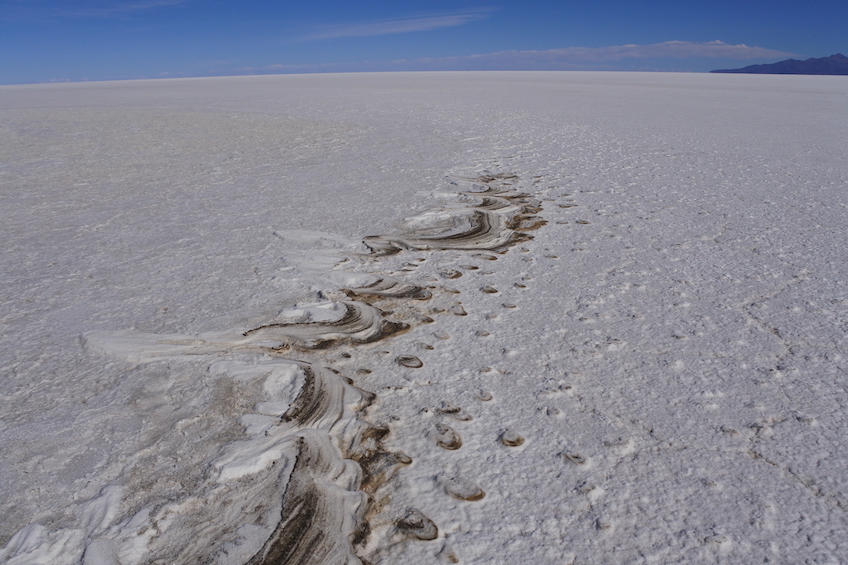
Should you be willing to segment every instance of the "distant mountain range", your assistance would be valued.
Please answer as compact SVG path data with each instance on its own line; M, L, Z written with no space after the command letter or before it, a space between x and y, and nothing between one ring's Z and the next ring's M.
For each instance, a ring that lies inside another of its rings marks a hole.
M765 64L753 65L737 69L713 70L712 73L741 73L764 74L794 74L817 75L848 75L848 57L841 54L836 54L828 57L818 58L812 58L805 60L790 59L771 64Z

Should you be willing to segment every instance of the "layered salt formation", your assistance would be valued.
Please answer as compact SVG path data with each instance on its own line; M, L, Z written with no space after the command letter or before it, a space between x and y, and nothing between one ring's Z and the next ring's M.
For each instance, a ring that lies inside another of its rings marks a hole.
M325 350L343 347L355 356L357 347L378 342L432 320L439 313L465 315L460 303L441 287L375 273L354 272L341 277L353 284L338 290L338 299L298 305L281 312L276 321L249 329L238 328L199 335L162 335L129 331L88 332L83 343L93 355L104 354L139 364L167 360L174 362L209 359L210 373L261 386L264 398L239 419L248 438L224 444L198 491L192 497L145 508L131 516L116 516L118 485L105 487L103 498L81 512L87 517L105 504L109 509L108 518L56 533L30 526L14 537L6 549L11 564L65 552L65 558L81 558L86 565L143 563L159 559L229 563L243 562L251 565L359 563L361 555L379 556L384 545L437 539L439 526L415 508L395 509L387 527L387 499L379 492L399 469L413 461L406 455L382 446L391 428L370 424L363 415L374 396L337 371L322 356ZM516 189L518 177L508 174L488 174L475 178L459 178L451 184L469 186L447 207L406 220L401 234L364 238L370 254L349 256L368 265L404 250L452 250L502 253L513 244L532 238L526 232L542 226L539 202ZM447 495L469 502L484 499L485 491L467 479L445 476L439 479ZM450 451L462 447L462 438L449 426L440 424L438 445ZM417 356L400 356L397 363L410 369L423 366ZM459 407L444 407L444 413L463 419ZM460 275L455 269L441 269L446 280ZM194 532L192 541L183 540L186 531Z

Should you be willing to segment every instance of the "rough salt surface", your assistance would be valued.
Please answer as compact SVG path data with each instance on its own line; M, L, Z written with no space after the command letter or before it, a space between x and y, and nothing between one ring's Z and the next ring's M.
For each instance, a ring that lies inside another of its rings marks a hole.
M142 563L156 556L202 555L205 519L213 515L228 538L215 563L245 563L271 533L266 522L281 510L279 498L245 521L242 508L204 512L201 501L231 500L242 489L281 493L261 472L275 456L284 469L289 443L262 435L294 395L296 376L274 371L260 354L203 354L187 360L124 358L84 346L88 332L198 336L273 323L325 299L365 273L346 272L345 258L366 252L361 237L396 233L405 217L433 213L455 192L452 180L490 172L518 174L520 188L541 200L547 225L494 261L459 250L404 252L376 263L370 271L456 289L464 316L442 313L433 322L376 344L325 353L327 363L378 395L368 417L391 426L391 445L414 459L389 485L396 507L416 508L439 527L439 538L370 548L379 561L493 563L724 562L838 563L848 561L848 464L846 362L848 323L848 161L848 85L838 77L593 73L421 73L382 75L279 76L0 87L0 238L2 245L0 484L0 558L16 563L107 563ZM462 439L458 449L439 448L445 426ZM394 362L405 355L423 362L417 369ZM150 523L171 533L157 541ZM446 280L443 268L463 274Z

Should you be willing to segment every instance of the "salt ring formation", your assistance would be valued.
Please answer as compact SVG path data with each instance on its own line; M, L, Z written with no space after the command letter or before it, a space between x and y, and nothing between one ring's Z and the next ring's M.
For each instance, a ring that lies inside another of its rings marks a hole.
M171 563L333 565L416 563L836 563L848 561L848 390L845 386L848 324L847 166L840 149L848 144L847 86L837 77L497 72L252 77L0 87L4 254L3 369L0 563L25 564L137 565Z

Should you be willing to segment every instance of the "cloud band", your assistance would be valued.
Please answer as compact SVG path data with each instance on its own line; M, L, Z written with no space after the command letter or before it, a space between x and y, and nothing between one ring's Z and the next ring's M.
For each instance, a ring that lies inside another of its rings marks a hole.
M427 31L442 28L459 26L487 17L482 13L470 13L449 15L388 20L341 26L327 28L306 38L308 40L376 36L383 35Z

